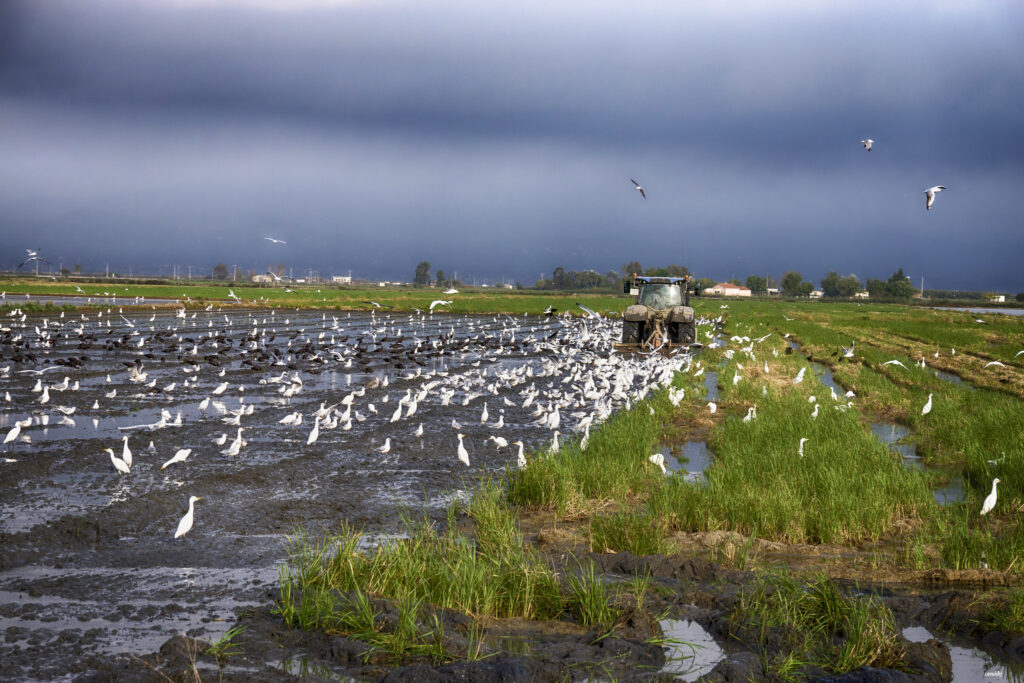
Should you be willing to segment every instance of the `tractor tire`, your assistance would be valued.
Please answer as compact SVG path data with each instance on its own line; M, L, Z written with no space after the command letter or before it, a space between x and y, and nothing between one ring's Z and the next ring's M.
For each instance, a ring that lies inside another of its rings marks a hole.
M677 325L678 336L677 343L688 345L694 344L696 340L696 327L695 322L684 322Z
M624 321L623 326L622 343L627 344L637 344L641 343L641 322L636 322Z

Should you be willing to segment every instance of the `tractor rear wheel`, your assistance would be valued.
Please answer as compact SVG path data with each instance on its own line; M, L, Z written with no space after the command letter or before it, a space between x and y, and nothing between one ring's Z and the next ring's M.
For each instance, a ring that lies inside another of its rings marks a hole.
M637 322L623 321L623 327L622 342L625 344L639 344L641 341L640 332L641 323Z

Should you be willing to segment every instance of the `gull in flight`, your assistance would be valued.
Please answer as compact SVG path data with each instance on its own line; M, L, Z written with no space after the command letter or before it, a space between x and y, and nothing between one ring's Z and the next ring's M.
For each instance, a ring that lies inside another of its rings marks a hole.
M286 244L286 241L278 239L273 238L268 236L264 239L270 241L274 244Z
M863 139L865 140L861 140L861 142L864 147L867 151L871 151L874 140L870 139Z
M894 359L882 363L882 365L897 365L904 368L904 369L908 369L903 363L898 360Z
M450 301L442 300L433 300L428 309L432 312L436 306L444 305L449 306L453 305L453 301L449 300Z
M926 210L930 210L930 209L934 202L936 193L948 188L944 186L938 185L940 186L933 186L923 191L926 195Z
M645 192L643 187L633 179L630 179L635 188L641 195L645 200L646 197Z
M19 268L28 263L32 261L39 261L45 263L50 263L39 256L39 249L34 250L26 249L27 254L27 258L16 266Z

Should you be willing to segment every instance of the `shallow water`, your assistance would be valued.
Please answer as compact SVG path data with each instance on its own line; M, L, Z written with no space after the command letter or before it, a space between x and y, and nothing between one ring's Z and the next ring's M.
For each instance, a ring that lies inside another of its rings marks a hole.
M936 377L949 383L966 388L972 391L977 390L974 386L957 375L939 370L934 370Z
M717 664L725 658L725 653L711 635L699 623L688 620L673 620L666 619L658 621L665 637L677 642L669 642L664 646L667 661L659 673L674 675L676 680L695 681L712 670Z
M872 433L884 443L893 452L900 456L906 467L921 470L938 468L929 468L922 457L917 454L916 445L906 440L911 434L911 430L905 426L892 423L879 422L872 425ZM949 481L945 486L933 491L933 495L936 501L942 505L964 501L966 494L962 477L958 472L950 472Z
M1024 316L1024 308L995 308L973 307L934 307L938 310L942 310L962 312L967 312L975 314L999 314L1015 316Z
M963 647L955 645L943 638L933 636L925 627L914 626L903 629L903 636L909 641L922 643L934 638L946 644L950 651L953 669L952 683L1018 683L1024 679L1024 663L1014 662L1002 657L997 657L982 649L975 647Z
M718 372L714 371L708 371L705 375L704 383L703 383L705 390L705 400L711 402L718 400L718 392L719 388L718 381Z
M668 470L673 473L680 473L688 481L700 483L704 481L704 472L711 464L713 460L713 455L704 441L688 441L678 448L663 447L661 451L665 458L665 463Z

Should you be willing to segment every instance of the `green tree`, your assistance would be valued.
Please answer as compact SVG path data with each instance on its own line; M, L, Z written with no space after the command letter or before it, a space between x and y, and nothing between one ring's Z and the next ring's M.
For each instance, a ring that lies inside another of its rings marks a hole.
M813 289L813 284L807 281L802 281L799 286L799 291L800 295L805 296L809 296Z
M886 295L886 282L879 279L869 278L866 282L866 289L868 290L870 298L884 298Z
M821 287L824 297L836 297L840 295L840 276L834 271L829 271L827 275L821 280Z
M714 287L716 283L715 280L706 277L696 280L695 285L698 291L702 291L709 288Z
M839 296L848 298L852 298L857 292L861 291L861 284L859 278L854 274L849 274L851 275L839 279L838 285L839 289Z
M414 278L414 283L417 285L428 285L430 281L430 263L426 261L422 261L416 266Z
M71 274L71 272L68 268L64 267L63 266L60 270L61 275L66 277L67 276Z
M787 271L783 276L781 284L782 293L791 296L796 296L801 294L801 284L803 280L802 274L796 271Z
M439 286L445 286L445 273L442 269L438 269L435 276L435 280Z
M888 296L895 298L909 298L914 294L915 290L909 279L900 267L885 283L885 291Z
M554 269L552 279L552 285L554 289L562 289L566 288L566 274L563 267L559 266Z
M1019 292L1021 293L1017 293L1015 297L1016 301L1020 302L1024 302L1024 292Z
M745 286L753 292L763 292L767 291L767 283L766 278L754 275L751 275L746 279Z
M77 274L81 274L82 268L81 264L76 264L74 267L74 272Z
M219 263L214 266L212 271L212 275L213 279L218 280L226 280L228 276L228 267L223 263Z
M624 277L630 277L634 274L643 274L644 271L641 265L638 261L633 261L622 265L622 273Z

